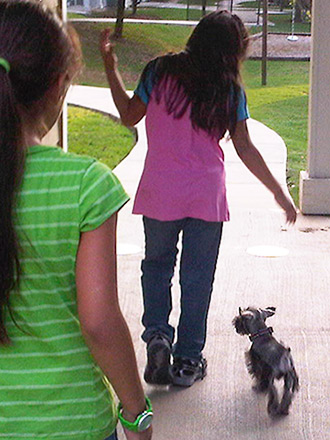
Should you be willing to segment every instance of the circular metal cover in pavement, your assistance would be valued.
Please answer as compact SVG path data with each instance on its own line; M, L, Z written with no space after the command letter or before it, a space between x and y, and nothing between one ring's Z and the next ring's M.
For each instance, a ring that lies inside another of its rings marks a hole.
M247 248L247 253L254 256L270 258L278 257L282 257L288 255L289 251L288 249L281 247L265 245L258 245L260 246L255 246Z

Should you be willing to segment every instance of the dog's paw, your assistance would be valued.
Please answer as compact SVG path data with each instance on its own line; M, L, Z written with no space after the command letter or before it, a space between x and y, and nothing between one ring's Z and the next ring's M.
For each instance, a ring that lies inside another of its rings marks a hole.
M280 415L279 410L279 405L274 403L269 403L267 407L268 414L273 417L275 417Z
M286 409L280 409L279 411L279 415L281 416L285 416L289 415L289 410L288 408Z
M268 384L258 383L257 383L252 386L253 391L260 394L261 393L266 393L268 390Z
M268 414L272 417L281 417L289 415L289 407L285 407L276 403L270 403L267 408Z

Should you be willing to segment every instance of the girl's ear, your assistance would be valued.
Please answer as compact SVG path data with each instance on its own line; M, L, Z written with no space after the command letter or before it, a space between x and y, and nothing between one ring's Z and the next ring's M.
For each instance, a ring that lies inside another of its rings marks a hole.
M67 73L60 74L55 82L51 86L46 93L43 99L42 106L42 113L41 115L43 136L48 132L55 123L59 116L61 112L63 104L68 88L70 84L70 77Z
M64 73L61 73L58 78L54 85L54 92L57 96L58 100L60 100L64 98L70 85L71 81L68 72Z
M70 85L70 78L67 72L65 73L61 73L58 77L56 81L54 82L46 93L46 100L51 102L56 105L58 103L62 103L64 99L68 89Z

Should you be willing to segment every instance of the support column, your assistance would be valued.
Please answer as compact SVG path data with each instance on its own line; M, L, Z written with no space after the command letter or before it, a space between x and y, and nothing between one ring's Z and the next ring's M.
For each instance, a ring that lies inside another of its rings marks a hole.
M63 107L63 112L57 123L56 123L43 139L42 141L44 145L57 145L62 147L66 152L67 148L67 131L66 127L67 123L67 109L65 103ZM44 4L55 12L56 12L66 21L66 0L42 0Z
M310 88L309 109L309 133L308 156L308 170L300 172L300 208L303 214L330 215L330 89L329 84L330 62L330 0L317 0L313 2L312 21L312 43Z

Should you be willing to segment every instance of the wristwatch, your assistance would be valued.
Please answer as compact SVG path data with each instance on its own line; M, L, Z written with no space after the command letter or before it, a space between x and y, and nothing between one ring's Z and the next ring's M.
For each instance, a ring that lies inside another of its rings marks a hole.
M142 432L148 429L152 422L153 416L153 412L152 405L150 399L146 396L146 409L142 413L138 414L134 422L130 422L125 419L122 414L122 405L120 402L118 405L118 417L123 427L131 431L136 432Z

